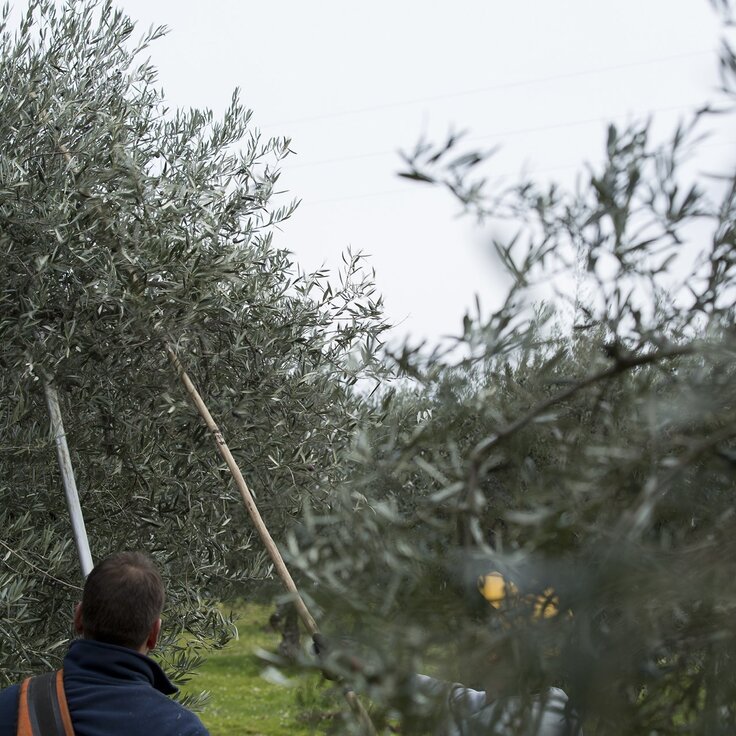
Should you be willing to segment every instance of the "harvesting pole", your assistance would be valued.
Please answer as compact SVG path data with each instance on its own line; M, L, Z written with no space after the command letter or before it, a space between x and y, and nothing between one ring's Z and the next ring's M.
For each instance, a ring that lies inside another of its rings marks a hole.
M184 369L176 353L167 341L165 348L169 358L190 398L215 440L218 450L228 466L249 515L274 565L275 570L286 588L291 594L299 616L310 635L314 636L319 630L315 620L309 611L294 582L279 550L269 532L256 505L251 492L221 432L196 388ZM352 710L356 713L370 736L375 736L376 732L371 719L353 690L345 690L345 697Z
M44 389L50 420L51 430L55 443L58 462L61 474L71 521L73 533L82 572L85 579L93 568L93 563L72 465L62 418L57 390L50 380L45 380Z

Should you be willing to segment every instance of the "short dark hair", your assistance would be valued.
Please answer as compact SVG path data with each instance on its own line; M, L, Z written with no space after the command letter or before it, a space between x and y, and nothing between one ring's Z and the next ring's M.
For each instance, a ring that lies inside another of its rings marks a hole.
M160 616L165 599L163 582L157 568L149 557L139 552L121 552L108 557L94 567L85 583L82 601L82 624L85 638L130 648L137 649L144 644L155 622Z

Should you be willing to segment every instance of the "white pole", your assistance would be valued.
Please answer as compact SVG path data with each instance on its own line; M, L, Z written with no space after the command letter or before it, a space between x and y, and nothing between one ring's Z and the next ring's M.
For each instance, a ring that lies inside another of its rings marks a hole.
M58 396L56 389L50 382L46 380L44 387L51 424L51 429L56 445L57 457L71 519L72 527L84 579L89 574L93 567L92 559L84 521L62 419Z

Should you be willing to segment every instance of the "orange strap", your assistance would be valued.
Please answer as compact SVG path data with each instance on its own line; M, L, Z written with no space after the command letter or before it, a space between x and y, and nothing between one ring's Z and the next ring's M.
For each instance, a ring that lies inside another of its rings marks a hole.
M60 736L58 729L55 734L40 733L38 706L38 689L30 687L34 678L28 678L22 683L20 692L18 714L17 736ZM74 732L63 685L63 670L58 670L55 675L52 689L43 692L49 702L45 704L53 710L55 715L54 722L63 729L63 736L74 736ZM47 681L47 676L36 679L37 688L43 679ZM30 698L28 693L34 693Z
M74 736L74 731L68 706L64 689L63 678L63 669L61 669L57 672L56 679L56 690L60 713L64 728L65 736Z
M33 731L31 726L28 705L28 688L31 678L28 678L21 684L18 713L17 736L33 736Z

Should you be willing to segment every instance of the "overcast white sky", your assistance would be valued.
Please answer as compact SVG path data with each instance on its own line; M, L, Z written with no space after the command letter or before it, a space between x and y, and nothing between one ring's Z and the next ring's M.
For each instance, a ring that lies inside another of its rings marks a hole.
M720 23L706 0L452 0L374 0L370 2L282 0L117 0L140 25L167 24L171 33L152 47L151 54L171 104L224 110L236 85L264 134L290 136L297 155L284 162L281 184L303 203L277 238L277 244L292 250L304 268L339 267L340 252L347 247L369 254L397 336L436 337L459 331L462 316L478 292L484 305L492 306L502 286L483 238L472 221L456 218L459 208L445 193L397 179L398 149L411 147L423 133L440 140L451 126L466 128L479 145L503 144L492 171L512 176L524 168L569 183L582 162L601 158L607 119L623 122L653 112L663 130L715 93ZM711 161L734 151L722 143L710 148Z

